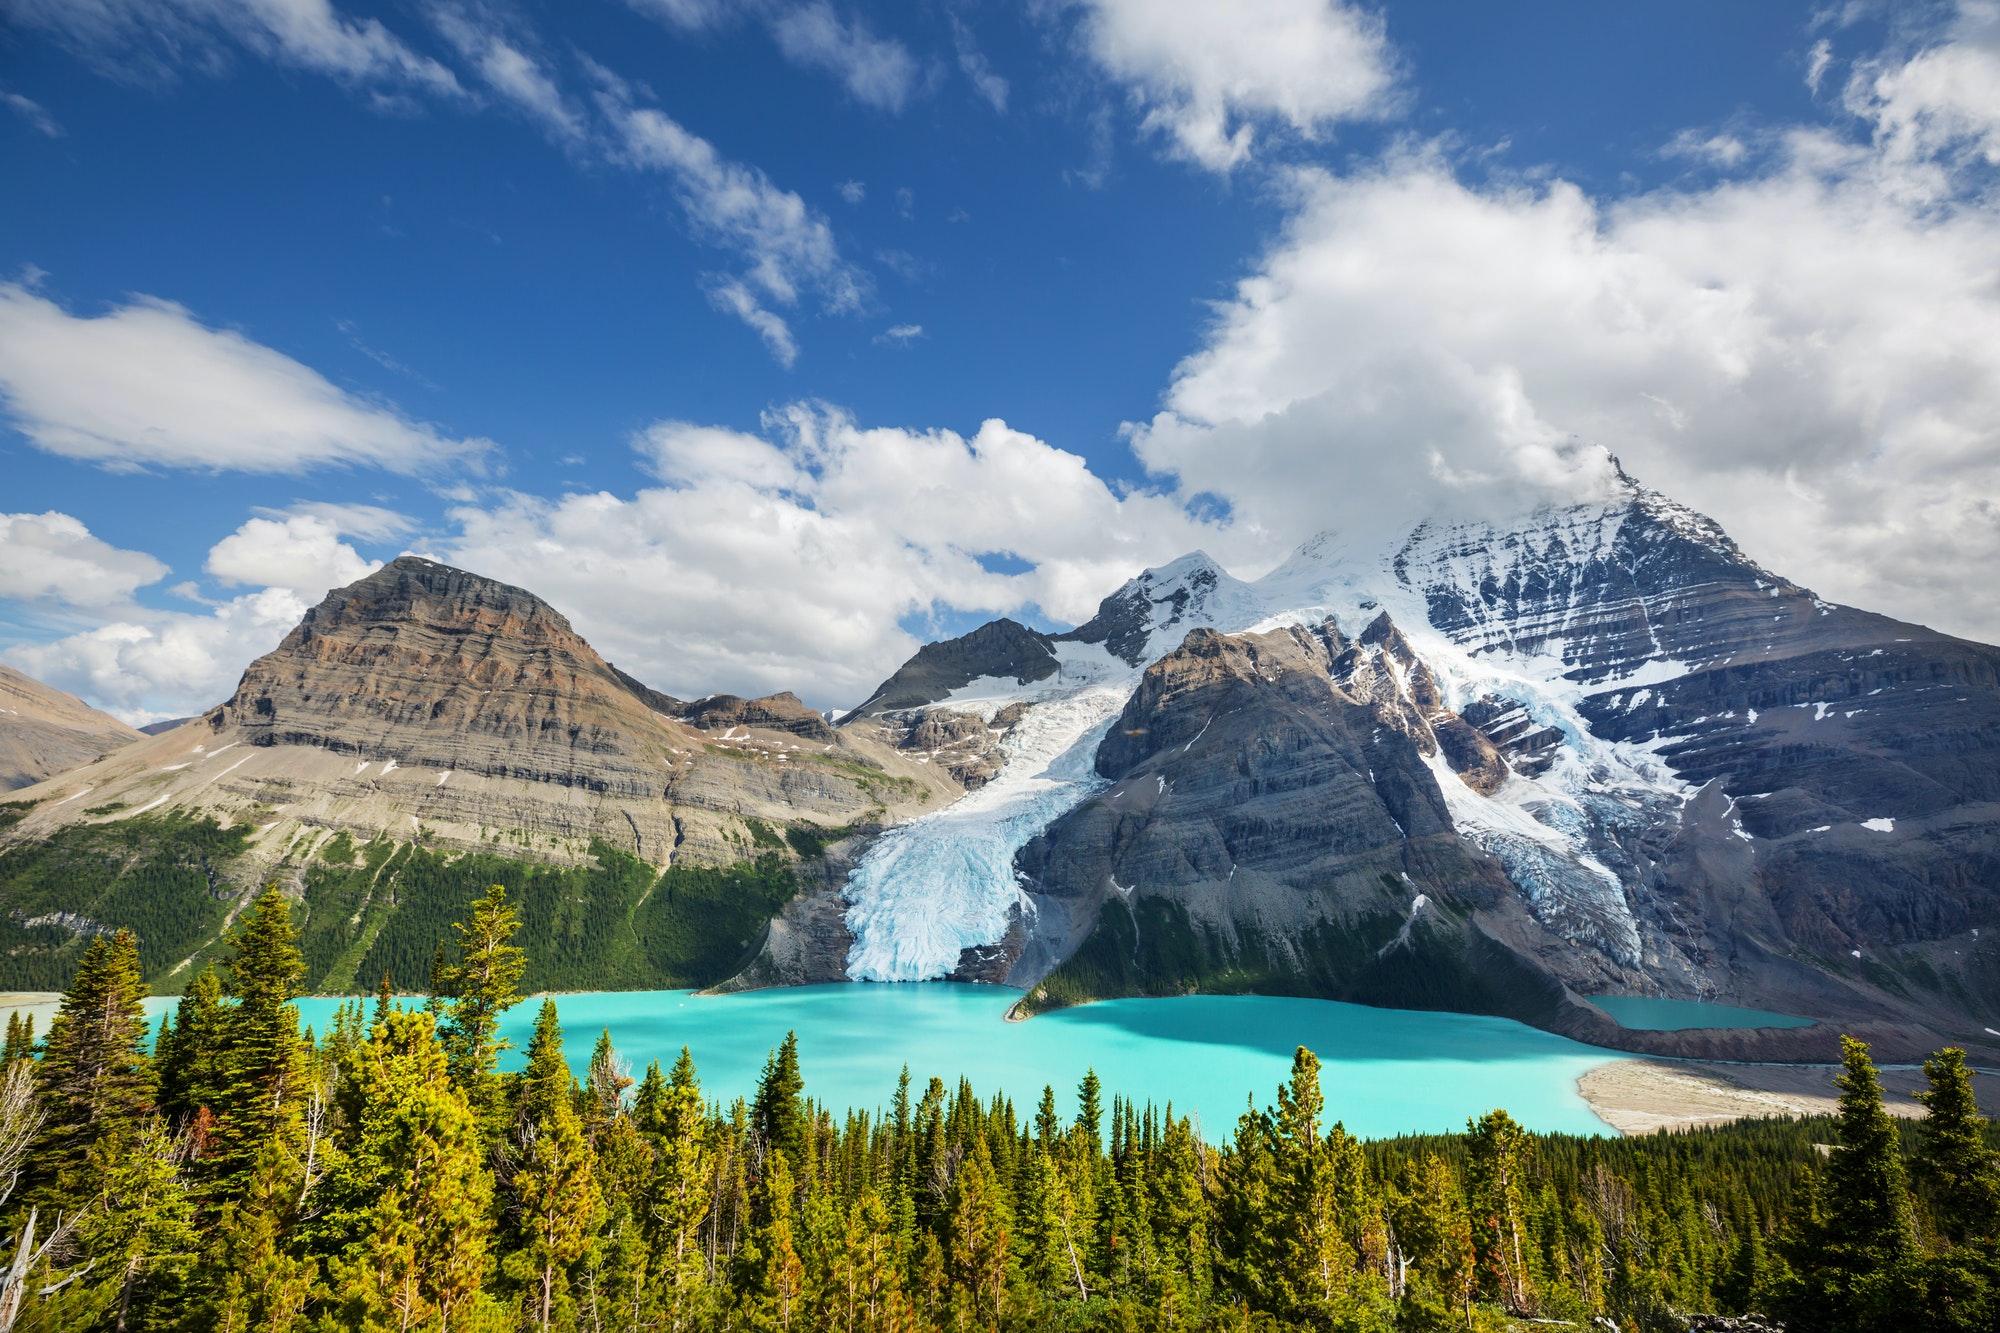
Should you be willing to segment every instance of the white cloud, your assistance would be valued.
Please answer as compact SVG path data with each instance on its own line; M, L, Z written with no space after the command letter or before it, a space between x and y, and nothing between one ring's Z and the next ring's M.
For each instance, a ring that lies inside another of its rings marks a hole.
M164 466L280 473L333 464L363 464L411 474L476 457L490 447L487 441L449 438L434 427L342 391L310 368L233 330L206 327L182 306L142 296L97 317L77 316L21 285L0 283L0 394L13 425L40 449L118 469Z
M46 30L112 74L148 79L170 78L187 66L209 71L222 67L233 44L273 62L324 74L345 82L450 95L460 91L454 75L437 61L416 52L374 18L358 20L344 15L326 0L0 0L0 8L19 25Z
M124 619L48 643L16 646L4 654L9 662L41 681L72 692L134 724L194 714L229 697L248 662L274 648L306 612L309 604L288 588L268 588L239 596L206 614L156 613L144 619Z
M306 593L318 593L356 581L380 567L380 562L366 560L341 539L341 529L335 517L322 513L251 519L210 549L205 566L208 572L227 584L282 587Z
M1301 136L1317 138L1338 120L1381 116L1393 109L1397 76L1394 58L1379 17L1338 0L1236 0L1226 5L1207 0L1079 0L1085 10L1083 37L1089 52L1109 74L1128 86L1147 130L1167 134L1174 152L1212 170L1227 172L1252 154L1258 124L1280 123Z
M1941 193L1934 163L1902 161L1903 145L1857 146L1820 131L1792 131L1759 172L1701 189L1664 189L1601 205L1570 183L1472 187L1440 153L1409 152L1345 178L1301 170L1288 227L1219 313L1204 346L1178 368L1162 413L1132 435L1146 465L1178 476L1185 495L1209 490L1229 501L1238 524L1291 541L1325 525L1381 534L1429 509L1504 509L1547 495L1588 494L1599 479L1595 445L1615 451L1639 477L1714 515L1757 557L1831 597L1990 639L2000 638L2000 592L1983 573L2000 561L2000 222L1982 198Z
M1884 150L1902 160L1970 151L1991 165L2000 165L2000 0L1960 0L1956 17L1947 27L1942 40L1905 59L1889 58L1864 62L1856 67L1844 93L1849 109L1875 123Z
M557 143L572 147L581 145L588 134L584 114L566 98L551 75L530 55L492 28L475 22L460 8L440 6L431 14L441 33L476 70L490 88L540 126Z
M860 19L843 20L827 0L654 0L628 0L632 8L684 33L703 34L723 28L744 17L754 18L765 28L786 60L795 66L834 75L857 102L898 114L920 87L923 73L917 60L901 42L872 33Z
M46 137L55 138L64 137L65 131L41 105L28 97L9 91L0 91L0 102Z
M468 568L532 588L561 608L605 655L657 687L686 695L721 689L750 693L792 688L818 705L853 704L913 651L917 642L898 622L945 608L1000 615L1034 604L1065 620L1086 619L1102 596L1141 567L1199 545L1226 546L1227 534L1193 521L1173 500L1113 492L1078 458L991 420L969 440L949 431L866 430L828 409L796 405L770 420L767 438L682 423L660 423L634 443L662 484L625 497L602 492L553 500L517 494L496 505L455 510L462 531L444 557ZM1033 567L1021 574L991 574L978 557L1009 552Z
M984 53L980 50L970 28L958 14L954 12L949 14L955 48L961 69L979 96L989 104L995 112L1004 114L1007 108L1010 89L1008 81L994 72Z
M51 601L97 624L48 643L15 645L4 656L21 669L136 723L192 714L227 697L248 662L271 650L325 592L365 576L381 565L360 556L342 536L382 540L402 534L412 526L405 516L376 506L309 503L248 520L210 549L206 570L220 581L253 589L196 612L158 611L130 601L135 588L163 579L168 568L144 553L120 550L91 535L79 521L62 514L0 516L0 596L28 602ZM196 587L186 583L170 591L201 602Z
M796 363L798 349L787 322L780 316L765 307L743 282L733 279L722 279L710 283L709 290L710 302L718 309L735 315L759 335L775 360L788 370Z
M847 314L861 309L869 292L869 277L843 260L829 224L795 193L779 188L759 169L726 159L710 144L655 108L634 106L629 88L600 72L605 85L599 101L619 140L618 159L631 168L662 171L670 177L695 233L707 242L739 253L749 264L743 276L710 282L710 298L720 309L736 314L758 332L779 362L789 367L798 353L787 324L769 305L794 306L806 290L817 294L826 311Z
M845 23L825 0L814 1L774 11L767 20L772 36L787 59L798 66L823 70L838 77L850 95L863 104L894 113L902 110L918 81L918 64L901 42L872 35L859 21Z
M866 188L863 182L856 180L848 180L839 183L837 189L843 200L850 205L859 205L866 198Z
M879 343L892 343L905 346L926 336L922 325L912 323L892 326L876 337L875 341Z
M0 514L0 597L25 601L44 601L82 608L116 607L127 603L138 588L160 581L170 568L146 553L119 549L94 536L82 522L69 515L52 511L40 514Z

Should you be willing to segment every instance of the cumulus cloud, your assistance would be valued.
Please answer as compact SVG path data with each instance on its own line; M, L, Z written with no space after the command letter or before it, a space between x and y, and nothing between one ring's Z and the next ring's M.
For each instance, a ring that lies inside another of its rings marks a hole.
M1395 59L1379 17L1339 0L1239 0L1225 5L1206 0L1079 0L1084 12L1082 35L1088 52L1108 73L1128 87L1147 130L1165 135L1173 152L1211 170L1228 171L1252 155L1259 125L1281 125L1302 137L1317 138L1339 120L1377 117L1394 109L1397 78Z
M343 537L382 541L411 530L407 517L376 506L308 503L248 520L210 549L205 567L218 581L250 589L199 612L163 611L133 603L131 593L166 576L167 567L147 554L115 548L90 533L77 519L61 514L0 516L0 597L61 604L72 623L81 617L89 627L45 643L15 645L4 654L12 664L46 682L71 691L135 724L192 714L227 697L247 663L272 649L326 591L363 577L381 565L362 557Z
M79 519L52 510L41 514L0 514L0 597L84 608L116 607L127 603L138 588L160 581L170 568L146 553L120 549L95 537Z
M1701 188L1671 187L1603 204L1568 182L1470 185L1441 151L1405 151L1348 177L1297 171L1290 222L1175 374L1163 412L1131 433L1146 465L1227 500L1239 525L1292 539L1328 525L1382 535L1426 511L1492 512L1547 498L1589 496L1602 481L1601 446L1643 478L1718 518L1757 557L1832 597L1990 639L2000 637L2000 594L1982 574L2000 558L2000 221L1979 194L1953 193L1936 159L1909 160L1896 116L1885 108L1870 144L1818 130L1792 130L1758 170Z
M310 368L235 331L208 327L179 305L142 296L96 317L77 316L19 284L0 283L0 396L12 425L43 451L123 470L157 466L283 473L332 464L359 464L412 474L476 458L491 446L484 440L451 438L434 427L343 391Z
M170 79L185 68L213 71L225 65L231 50L242 49L273 62L326 75L353 84L448 95L460 92L454 75L432 58L419 54L377 20L349 18L327 0L0 0L0 11L18 25L48 32L108 73L146 80Z
M210 549L205 568L225 584L271 586L318 593L356 581L381 567L381 562L366 560L341 538L342 533L335 516L307 513L275 518L252 518Z
M944 608L999 615L1036 605L1064 621L1088 618L1100 598L1143 566L1228 537L1157 494L1117 494L1080 459L993 420L968 439L950 431L867 430L838 412L800 404L771 417L762 436L675 422L652 426L634 444L659 483L626 497L604 492L553 499L513 494L497 504L454 511L462 530L445 557L466 567L532 588L560 606L605 655L660 688L685 695L793 689L821 706L854 703L914 650L917 641L900 623ZM981 556L1011 555L1030 568L1018 574L990 573Z
M1849 109L1873 122L1885 152L1902 160L1971 153L1990 165L2000 165L2000 0L1963 0L1941 37L1906 58L1887 57L1861 62L1851 76L1843 97Z
M229 697L248 662L274 648L304 614L310 604L292 590L272 587L239 596L205 614L169 613L119 620L45 644L19 645L6 651L7 661L38 679L76 694L135 725L194 714Z

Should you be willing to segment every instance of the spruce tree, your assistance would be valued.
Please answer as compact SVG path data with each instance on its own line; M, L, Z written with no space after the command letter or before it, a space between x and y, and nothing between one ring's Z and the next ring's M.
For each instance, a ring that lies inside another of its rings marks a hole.
M36 1194L53 1202L87 1197L91 1191L85 1164L93 1147L101 1140L126 1141L154 1110L154 1073L145 1049L149 1033L142 1006L146 994L134 936L122 930L109 939L96 935L86 948L43 1045L37 1080L46 1116L29 1167Z
M787 1155L795 1165L801 1162L805 1151L807 1127L801 1096L803 1081L799 1066L795 1031L788 1033L782 1044L768 1059L761 1076L753 1110L753 1123L766 1144L773 1150Z
M1949 1047L1937 1053L1923 1066L1930 1088L1916 1095L1930 1112L1923 1125L1914 1164L1917 1180L1927 1191L1941 1231L1951 1241L1959 1244L2000 1234L2000 1157L1985 1142L1986 1119L1978 1113L1964 1051Z
M369 1329L461 1328L473 1325L492 1302L481 1292L491 1240L492 1179L485 1168L483 1135L462 1091L454 1085L430 1013L392 1012L357 1049L350 1065L355 1109L342 1160L327 1191L336 1207L324 1230L347 1243L331 1274L339 1327Z
M229 1015L222 1001L222 984L212 967L205 967L188 987L176 1006L170 1036L160 1043L155 1055L159 1074L159 1106L171 1126L188 1126L202 1107L213 1108L222 1087L222 1060L229 1046L227 1031Z
M684 1047L658 1099L656 1169L646 1195L645 1223L666 1291L665 1303L672 1327L683 1328L705 1304L708 1265L699 1235L713 1199L713 1144L695 1068L688 1049Z
M494 884L473 904L469 919L456 924L458 961L439 967L436 986L441 995L449 997L442 1033L453 1077L492 1134L497 1136L504 1127L503 1097L497 1071L499 1055L512 1046L497 1036L501 1016L522 998L518 987L526 968L526 953L511 942L521 927L517 912L507 903L505 886Z
M1822 1172L1820 1190L1820 1224L1816 1240L1833 1264L1856 1271L1883 1267L1909 1255L1914 1247L1905 1169L1897 1129L1882 1100L1880 1085L1866 1043L1842 1036L1844 1072L1834 1080L1842 1091L1839 1113L1839 1141Z
M252 1171L258 1153L273 1136L287 1140L295 1138L306 1081L297 1010L291 1004L305 971L290 919L290 905L274 885L261 892L233 937L225 992L237 1002L227 1011L223 1050L218 1054L213 1106L216 1122L213 1147L209 1154L211 1176L224 1183L240 1180Z
M516 1083L515 1136L523 1142L536 1123L552 1114L557 1104L571 1104L574 1080L564 1057L562 1034L557 1006L552 998L544 998L527 1050L527 1063Z

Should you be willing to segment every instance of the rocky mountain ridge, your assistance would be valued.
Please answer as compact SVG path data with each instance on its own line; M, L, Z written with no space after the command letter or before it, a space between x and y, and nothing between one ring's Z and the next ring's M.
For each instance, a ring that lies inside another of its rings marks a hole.
M2000 1056L2000 650L1828 602L1748 559L1714 523L1621 475L1608 497L1499 523L1424 523L1383 552L1315 536L1262 579L1240 581L1199 551L1130 579L1075 630L1050 633L1004 619L920 651L835 726L794 697L674 699L604 662L558 613L527 592L409 556L330 596L214 711L23 792L1 837L21 847L67 828L182 815L250 829L250 864L302 884L331 838L568 864L739 865L774 856L797 869L730 986L947 977L1021 986L1024 1011L1110 995L1253 989L1506 1014L1595 1042L1669 1054L1824 1058L1833 1024L1872 1035L1890 1059L1949 1041ZM1586 998L1607 992L1711 1000L1826 1019L1814 1029L1657 1033L1622 1031Z
M68 694L51 688L12 668L0 665L0 793L26 787L139 740L140 731Z
M552 866L593 864L604 847L654 866L728 866L795 850L947 805L964 790L942 767L915 761L865 726L836 732L789 693L751 700L719 695L687 704L646 687L606 663L554 609L527 591L417 557L405 557L324 598L273 652L251 663L232 697L197 719L11 795L0 843L25 850L72 833L99 847L122 827L142 831L164 821L211 821L246 838L224 872L209 872L214 892L228 899L273 877L304 896L318 866L348 863L349 848L430 849L448 857L475 854ZM85 932L101 926L90 903L61 903ZM0 902L17 924L49 914ZM64 938L33 945L68 949Z
M1321 535L1254 584L1234 579L1199 552L1142 575L1105 600L1090 642L1134 668L1120 715L1075 739L1094 759L1040 828L1012 843L1014 878L984 880L1006 911L956 914L1005 926L963 941L953 974L1029 987L1028 1008L1111 994L1251 987L1505 1012L1594 1041L1668 1053L1826 1055L1824 1029L1652 1034L1619 1030L1584 997L1618 992L1710 1000L1828 1018L1910 1052L1947 1039L2000 1054L2000 806L2000 650L1827 602L1747 558L1715 523L1622 476L1606 501L1544 510L1513 523L1423 524L1385 553L1361 552ZM978 633L925 652L957 663L947 691L903 690L904 715L1048 708L1068 694L1060 671L1016 672L1019 654L981 654ZM867 853L845 892L861 958L877 933L932 928L922 900L884 916L870 896L869 858L890 857L907 832L894 831ZM1452 857L1431 840L1440 808ZM1063 636L1036 635L1052 658ZM1426 957L1408 976L1392 964Z

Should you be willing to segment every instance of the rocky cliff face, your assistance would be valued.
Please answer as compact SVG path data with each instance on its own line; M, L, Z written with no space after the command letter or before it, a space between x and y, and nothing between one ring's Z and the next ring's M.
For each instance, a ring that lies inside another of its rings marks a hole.
M139 739L142 733L115 718L11 668L0 666L0 792L29 786L55 774L99 758Z
M1132 668L1122 712L1095 736L1093 771L1042 805L1049 822L1017 843L1017 884L992 881L984 937L964 940L958 973L1032 986L1029 1008L1103 994L1254 988L1503 1011L1594 1041L1669 1053L1826 1058L1834 1023L1907 1054L1948 1039L2000 1055L2000 725L2000 651L1826 601L1748 559L1715 524L1622 476L1607 501L1542 511L1510 524L1423 525L1383 554L1316 537L1256 584L1238 582L1198 553L1133 579L1076 632L1042 636L1062 669L975 702L1037 711L1068 706L1067 663L1087 649ZM1685 1034L1622 1032L1581 998L1600 993L1655 994L1769 1008L1827 1019L1819 1028ZM971 706L938 693L919 701L936 712ZM862 859L893 854L898 833Z
M862 732L839 735L790 693L754 700L719 695L687 704L651 689L607 664L552 607L524 590L416 557L405 557L326 597L274 651L250 665L234 695L203 718L23 794L36 805L10 836L35 837L75 820L179 812L258 824L255 855L263 865L293 862L334 831L369 839L417 840L557 861L578 861L600 839L655 863L725 864L756 854L773 829L889 823L946 804L962 790L943 768L910 761L892 745Z

